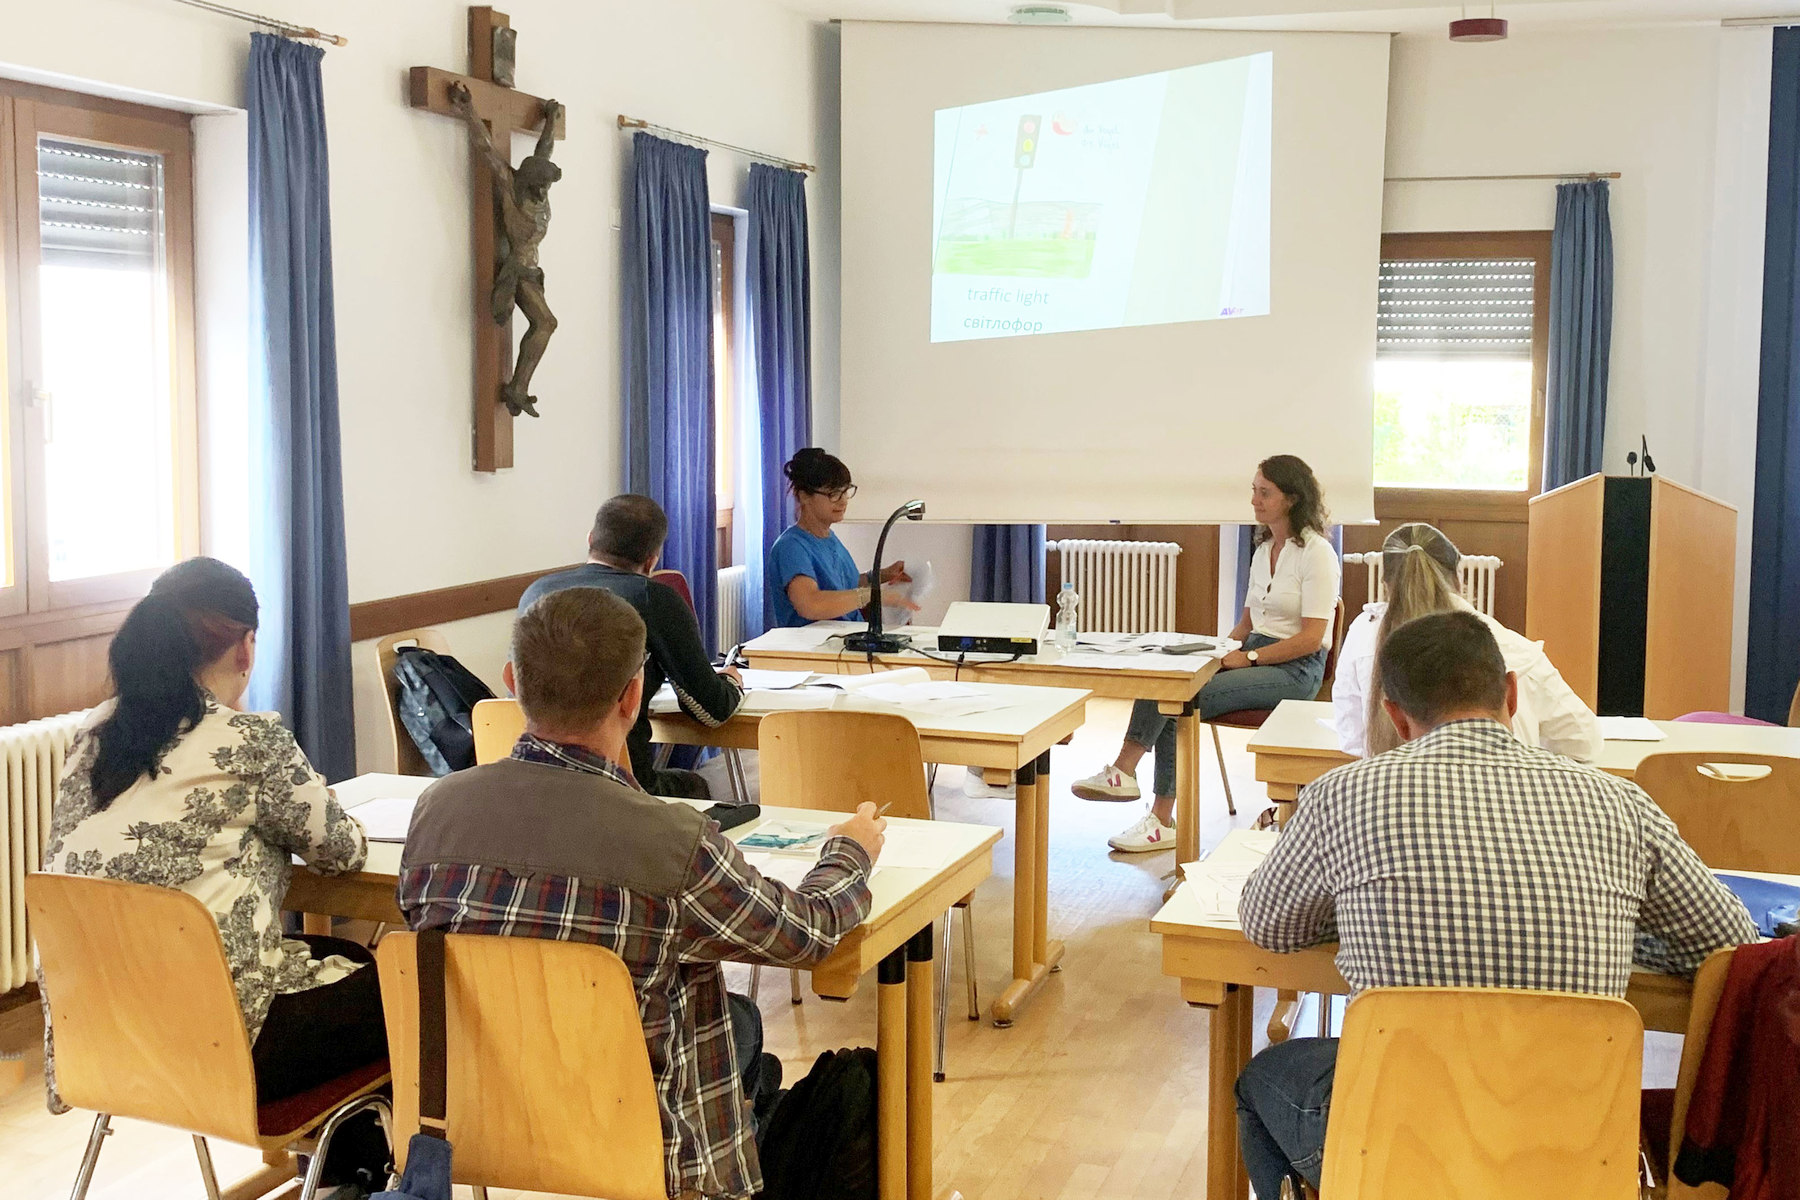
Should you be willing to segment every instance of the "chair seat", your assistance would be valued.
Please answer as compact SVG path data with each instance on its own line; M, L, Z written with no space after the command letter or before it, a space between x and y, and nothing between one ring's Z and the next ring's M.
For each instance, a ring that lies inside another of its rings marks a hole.
M389 1061L383 1058L297 1094L258 1106L258 1131L264 1139L286 1145L321 1121L344 1102L374 1090L390 1081Z
M1274 709L1247 709L1229 712L1207 719L1208 724L1247 729L1260 729L1273 713Z

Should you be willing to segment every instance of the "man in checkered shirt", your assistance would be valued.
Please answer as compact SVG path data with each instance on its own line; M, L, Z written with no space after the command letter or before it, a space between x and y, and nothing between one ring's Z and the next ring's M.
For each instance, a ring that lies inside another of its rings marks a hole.
M1443 613L1415 619L1392 632L1380 653L1383 702L1405 744L1386 754L1336 769L1306 788L1275 848L1246 884L1239 907L1244 933L1259 946L1284 953L1337 940L1336 964L1352 989L1405 986L1516 988L1623 996L1634 961L1654 969L1690 976L1711 951L1758 938L1750 913L1680 838L1671 820L1634 784L1517 741L1509 730L1517 688L1491 633L1473 613ZM1337 1039L1290 1039L1254 1058L1237 1081L1240 1144L1259 1198L1275 1200L1284 1176L1319 1185Z
M772 1100L780 1063L763 1053L760 1017L752 1002L725 991L722 960L800 967L819 962L867 916L871 902L868 879L886 825L871 803L831 832L817 864L796 889L763 877L698 809L645 795L627 769L626 740L640 713L646 626L630 604L602 588L572 588L540 598L515 622L507 682L518 696L528 726L508 759L446 776L425 790L415 810L401 864L398 900L411 928L594 942L617 953L632 974L661 1113L668 1197L749 1198L763 1187L747 1099Z

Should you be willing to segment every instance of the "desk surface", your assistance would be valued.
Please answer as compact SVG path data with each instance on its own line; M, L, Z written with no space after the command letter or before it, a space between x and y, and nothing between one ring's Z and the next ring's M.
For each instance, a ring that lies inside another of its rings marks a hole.
M936 868L883 867L879 862L870 882L872 905L869 916L815 972L815 985L821 994L832 995L840 985L848 995L856 977L873 968L883 957L961 898L991 872L990 851L1003 834L998 827L941 821L889 820L893 826L916 832L916 840L941 852L943 865ZM371 842L367 861L361 871L339 876L320 876L298 867L294 872L286 905L290 910L391 921L400 920L394 895L403 845L396 842ZM417 798L433 778L370 773L334 786L340 803L354 815L357 806L381 798ZM832 815L811 810L764 807L761 818L728 832L734 841L753 830L766 819L818 823ZM375 916L368 911L371 900L385 904L387 911Z
M1661 741L1605 741L1596 767L1630 779L1643 758L1660 753L1708 752L1761 754L1800 758L1800 729L1693 722L1658 722L1654 723L1668 735ZM1248 747L1252 753L1327 759L1333 765L1354 760L1340 749L1333 719L1333 706L1330 702L1285 700L1251 738Z
M1175 702L1191 698L1217 670L1217 659L1195 655L1138 654L1116 655L1079 651L1067 655L1050 646L1040 655L1013 660L970 654L961 665L948 656L932 657L909 649L892 655L877 655L871 668L868 656L843 649L842 635L866 628L861 622L817 622L805 627L771 630L743 646L742 651L757 667L850 674L901 667L924 667L936 678L1078 687L1107 698L1141 698ZM909 626L901 632L914 637L931 637L935 629Z

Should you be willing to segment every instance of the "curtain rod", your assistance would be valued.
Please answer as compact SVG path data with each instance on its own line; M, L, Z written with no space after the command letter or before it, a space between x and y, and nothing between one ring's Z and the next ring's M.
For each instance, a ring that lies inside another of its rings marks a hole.
M212 13L263 26L283 34L306 40L326 42L340 47L348 45L348 38L338 35L325 33L313 28L254 13L236 9L208 0L175 0L175 2Z
M1483 181L1528 181L1532 180L1585 181L1612 180L1622 178L1621 172L1590 172L1584 173L1469 175L1457 175L1414 177L1387 177L1383 183L1456 182Z
M619 129L639 129L740 154L750 158L804 173L814 173L817 169L814 165L802 163L701 136L654 124L641 119L620 114L617 119Z

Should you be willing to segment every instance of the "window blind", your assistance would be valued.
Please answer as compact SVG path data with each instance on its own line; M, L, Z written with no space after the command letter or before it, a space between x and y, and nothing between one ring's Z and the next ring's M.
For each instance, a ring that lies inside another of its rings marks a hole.
M41 260L46 265L148 269L155 266L160 249L162 186L160 156L110 148L100 148L43 137L38 142L38 175Z
M1377 357L1531 359L1533 343L1535 260L1529 259L1383 260L1380 269L1377 344Z

